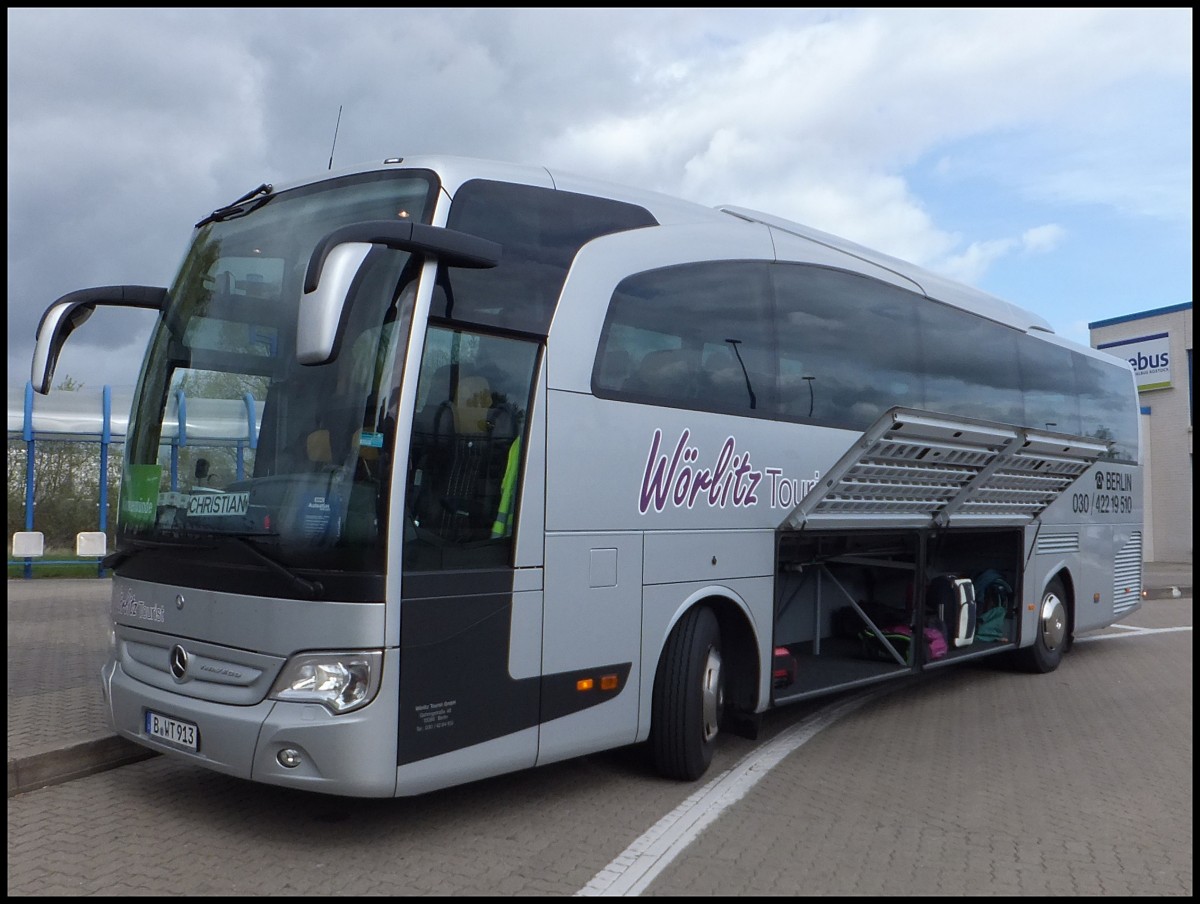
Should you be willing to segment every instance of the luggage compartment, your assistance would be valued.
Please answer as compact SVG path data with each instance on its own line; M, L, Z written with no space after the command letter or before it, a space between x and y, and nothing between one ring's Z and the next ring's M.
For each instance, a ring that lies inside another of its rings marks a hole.
M974 579L1000 579L1007 589L1021 586L1021 530L1016 528L984 529L801 532L782 530L777 535L777 554L772 701L782 703L867 684L972 657L991 655L1015 647L1019 603L1015 593L1001 594L989 589L987 609Z

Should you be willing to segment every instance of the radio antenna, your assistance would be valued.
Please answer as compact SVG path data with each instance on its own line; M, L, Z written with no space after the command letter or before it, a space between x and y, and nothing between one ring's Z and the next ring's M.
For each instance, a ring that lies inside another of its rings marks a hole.
M335 131L331 148L331 152L329 160L329 170L332 170L332 166L338 131L340 124L340 119L342 111L342 105L339 105L339 110L335 127Z

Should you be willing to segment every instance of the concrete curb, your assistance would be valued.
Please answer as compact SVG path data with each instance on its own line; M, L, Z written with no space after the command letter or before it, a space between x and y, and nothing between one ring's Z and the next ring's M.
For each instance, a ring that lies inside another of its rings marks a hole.
M8 797L40 788L59 784L160 755L120 737L112 736L8 760Z

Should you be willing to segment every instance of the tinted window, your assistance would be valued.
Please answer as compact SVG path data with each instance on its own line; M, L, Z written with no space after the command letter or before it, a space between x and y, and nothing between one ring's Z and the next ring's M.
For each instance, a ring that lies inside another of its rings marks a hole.
M780 416L790 420L812 420L832 426L863 429L894 405L922 407L924 365L916 315L917 296L856 274L810 266L778 265L771 267L776 291L776 323L780 352Z
M774 342L769 324L769 301L766 265L747 262L707 262L648 271L625 279L617 288L610 304L593 379L593 388L597 395L688 408L744 414L771 414L775 396Z
M750 262L703 262L644 272L621 281L611 300L593 374L593 390L598 396L701 410L769 417L858 430L866 429L890 408L900 406L1102 439L1111 443L1109 458L1135 460L1138 433L1131 379L1126 371L907 290L853 273L809 265Z
M547 333L565 276L580 246L598 236L656 224L654 218L642 207L615 201L551 189L480 180L465 183L455 195L447 226L500 243L503 247L500 263L492 269L447 268L441 272L442 290L434 295L432 316L463 322L509 328L542 335Z
M921 354L924 370L925 408L930 411L968 417L980 417L1016 425L1026 423L1017 350L1020 333L1008 327L943 304L915 297L921 341Z
M537 344L519 339L431 326L427 333L418 383L406 491L405 530L405 570L421 571L510 565L519 488L522 446L538 351Z
M1109 442L1109 451L1105 458L1136 461L1138 447L1137 409L1130 403L1134 393L1132 376L1123 369L1081 355L1075 357L1074 366L1075 383L1078 395L1082 435Z
M1019 365L1024 394L1026 426L1076 435L1080 434L1079 400L1076 391L1072 360L1075 356L1070 350L1029 336L1022 336L1019 345Z

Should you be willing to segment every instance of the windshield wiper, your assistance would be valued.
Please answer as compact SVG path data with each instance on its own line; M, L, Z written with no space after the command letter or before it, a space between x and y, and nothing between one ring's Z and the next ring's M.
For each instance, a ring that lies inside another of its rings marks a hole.
M253 542L252 538L279 535L257 534L246 535L232 534L224 534L226 538L237 542L253 554L257 558L278 574L287 579L290 584L306 593L309 598L316 598L325 590L320 582L308 580L263 551Z
M205 535L208 540L227 539L238 542L260 561L285 579L293 586L304 592L310 598L317 598L324 590L322 583L304 578L259 548L252 540L261 537L277 537L278 534L255 533L246 535L232 534L219 534ZM215 549L216 543L202 544L133 538L125 540L129 545L113 552L101 560L100 566L105 569L113 569L136 554L149 549ZM197 535L192 532L185 535L194 539Z
M236 215L245 215L256 209L270 199L273 189L273 185L264 183L242 196L229 205L217 209L194 225L197 229L211 222L228 219ZM242 205L259 195L265 196L255 204L245 208Z
M150 549L212 549L216 546L212 544L204 545L139 538L125 538L124 542L128 545L123 548L119 548L102 559L100 563L100 568L111 570L138 553Z
M101 560L100 565L101 570L112 570L143 549L140 547L126 547L115 550L107 555Z

